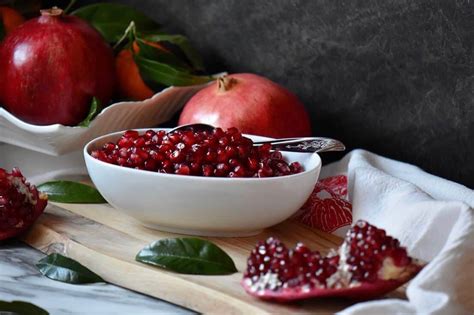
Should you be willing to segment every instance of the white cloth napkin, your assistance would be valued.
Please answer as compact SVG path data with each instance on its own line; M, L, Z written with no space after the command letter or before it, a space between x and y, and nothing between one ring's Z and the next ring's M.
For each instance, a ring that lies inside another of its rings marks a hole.
M321 174L321 179L346 173L348 177L348 194L352 207L353 221L363 219L385 230L397 238L408 248L410 255L430 263L408 284L407 291L408 300L386 299L359 303L344 310L342 314L411 314L415 313L430 314L474 314L474 191L464 186L429 174L417 167L385 158L363 150L354 150L339 161L323 167ZM338 229L335 233L341 235L348 227ZM453 167L462 167L462 165L453 165Z

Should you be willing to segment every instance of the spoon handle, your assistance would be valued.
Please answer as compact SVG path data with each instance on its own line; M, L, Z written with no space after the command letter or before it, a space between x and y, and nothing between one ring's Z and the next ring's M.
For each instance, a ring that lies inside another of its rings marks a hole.
M303 152L308 152L312 153L316 152L337 151L345 151L345 145L341 142L337 140L329 138L319 137L308 137L306 138L288 138L254 142L255 145L260 145L268 143L271 144L273 149L278 149L282 151Z

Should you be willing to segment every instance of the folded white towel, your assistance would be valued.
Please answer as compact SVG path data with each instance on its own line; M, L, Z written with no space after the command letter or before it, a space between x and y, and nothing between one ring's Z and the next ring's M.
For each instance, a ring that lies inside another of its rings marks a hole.
M325 178L343 174L348 176L348 197L352 207L353 220L363 219L385 230L390 234L398 238L408 249L412 256L430 262L410 283L407 289L408 300L386 299L359 303L344 310L343 314L402 314L413 313L436 314L474 314L474 191L458 184L429 174L417 167L385 158L363 150L355 150L346 155L341 161L323 167L320 178ZM342 227L334 232L339 235L343 234L348 227Z

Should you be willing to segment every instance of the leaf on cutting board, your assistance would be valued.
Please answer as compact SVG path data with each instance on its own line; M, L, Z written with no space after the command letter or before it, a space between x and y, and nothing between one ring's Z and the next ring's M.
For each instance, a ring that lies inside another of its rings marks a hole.
M203 71L204 67L202 59L197 51L193 47L190 43L187 37L182 35L168 34L154 34L152 35L145 36L145 40L155 42L168 42L176 46L181 50L192 65L195 69L199 71Z
M159 24L140 12L126 5L111 3L98 3L81 7L73 12L71 14L79 17L88 22L103 35L107 42L114 43L118 41L123 35L125 31L132 21L134 21L137 31L142 32L148 32L156 30L159 28Z
M162 84L168 86L188 86L206 83L215 79L211 76L199 76L188 73L170 65L149 59L141 56L140 53L134 56L134 59L139 69L141 76L146 80Z
M39 260L36 266L41 273L52 280L73 284L87 284L101 282L105 282L102 278L81 264L74 260L57 253L53 253Z
M208 241L196 238L170 238L153 242L140 251L136 256L136 260L143 263L161 267L178 273L204 275L220 275L231 274L237 272L235 265L231 257L219 247Z
M52 181L41 184L37 186L38 190L42 192L47 194L49 200L54 202L73 203L106 203L106 201L98 191L97 189L91 186L76 182L70 181L58 180L60 181Z
M100 111L102 107L100 101L95 97L93 97L89 111L88 115L87 116L83 121L78 124L78 126L83 127L89 127L89 126L93 119L97 116Z
M4 301L0 301L0 314L4 314L33 315L48 315L49 313L45 310L35 305L28 302L22 301L14 301L8 302Z

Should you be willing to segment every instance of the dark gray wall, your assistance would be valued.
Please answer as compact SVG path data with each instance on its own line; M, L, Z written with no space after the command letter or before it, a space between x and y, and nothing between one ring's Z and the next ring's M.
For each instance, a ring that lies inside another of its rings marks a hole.
M393 158L415 164L433 173L474 187L474 104L473 100L474 80L473 64L474 12L472 1L378 0L344 1L326 0L286 1L150 0L134 1L116 1L126 3L146 12L171 29L188 35L204 56L209 69L214 71L253 72L267 76L294 91L304 102L312 117L314 134L334 137L343 140L350 148L363 148ZM336 159L337 155L327 155L326 159Z

